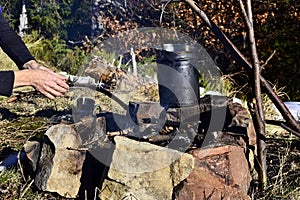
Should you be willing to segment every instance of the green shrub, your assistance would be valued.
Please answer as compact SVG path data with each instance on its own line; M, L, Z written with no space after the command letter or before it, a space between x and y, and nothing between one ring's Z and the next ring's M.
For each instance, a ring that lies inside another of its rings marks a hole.
M58 38L58 36L51 39L47 39L43 38L38 39L38 35L35 31L31 35L24 38L28 47L33 55L34 55L36 59L44 63L45 65L53 67L58 70L66 72L72 74L76 74L80 66L83 62L86 57L86 53L85 50L78 47L71 48L67 45L65 41Z

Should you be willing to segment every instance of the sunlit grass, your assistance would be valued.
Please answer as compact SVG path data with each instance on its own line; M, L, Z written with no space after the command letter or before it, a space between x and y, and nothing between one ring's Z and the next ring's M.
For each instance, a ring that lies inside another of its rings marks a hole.
M0 49L0 70L14 70L18 69L14 62L4 53L2 49Z

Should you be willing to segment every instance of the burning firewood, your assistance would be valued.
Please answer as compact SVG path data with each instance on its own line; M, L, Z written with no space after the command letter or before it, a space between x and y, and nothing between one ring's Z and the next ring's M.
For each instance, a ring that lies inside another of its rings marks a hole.
M122 78L121 77L125 76L125 72L122 70L114 66L101 57L96 57L89 63L88 67L85 71L88 75L95 79L110 85L110 86L114 86L116 85L118 80Z
M121 90L124 90L131 91L150 81L138 75L137 76L132 73L127 72L118 67L116 67L101 57L95 57L92 61L90 61L88 66L85 70L85 73L90 76L96 80L106 84L113 88L117 88Z

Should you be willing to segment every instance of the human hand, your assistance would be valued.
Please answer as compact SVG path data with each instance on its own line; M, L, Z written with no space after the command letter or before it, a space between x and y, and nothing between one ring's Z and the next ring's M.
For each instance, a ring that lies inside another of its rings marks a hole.
M45 70L46 69L42 69L38 70L34 70L36 73L36 77L32 82L32 86L47 97L51 99L53 99L58 96L63 96L63 95L69 88L68 84L66 82L66 77L62 76L51 71Z
M50 99L54 99L55 97L62 96L69 88L68 84L66 82L66 77L60 75L51 71L43 69L37 69L33 70L26 70L14 71L15 75L14 88L16 87L25 86L32 86L38 91Z
M37 60L31 60L27 62L23 65L23 66L24 69L28 69L32 70L41 69L51 72L52 72L54 71L50 69L41 65L37 62L35 61Z
M34 78L33 81L31 85L37 90L43 94L47 97L51 99L53 99L57 96L62 96L69 88L69 87L66 83L66 78L58 74L57 74L52 70L39 64L36 60L31 60L27 62L23 65L24 70L25 69L34 70L44 70L49 73L46 73L41 71L37 72L32 72L35 74L39 74L40 72L40 76L37 76L35 80Z

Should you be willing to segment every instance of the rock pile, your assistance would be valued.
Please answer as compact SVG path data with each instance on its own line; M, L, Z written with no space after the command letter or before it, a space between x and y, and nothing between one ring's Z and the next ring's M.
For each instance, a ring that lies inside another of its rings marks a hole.
M250 199L247 193L251 180L247 150L255 145L255 133L252 126L252 122L245 108L228 98L213 98L205 96L198 106L165 110L156 103L145 103L131 102L127 115L119 115L112 113L99 113L95 115L82 117L78 123L53 125L39 141L30 141L24 147L32 170L31 174L37 187L44 191L55 192L65 197L74 198L78 197L91 199L98 198L103 200L136 199L150 200L161 199ZM222 124L213 119L224 119Z

